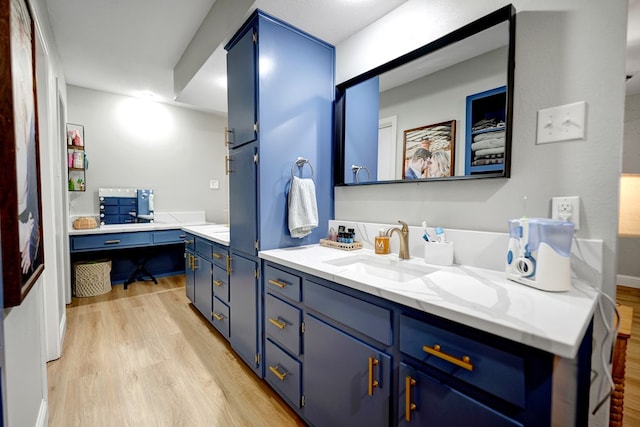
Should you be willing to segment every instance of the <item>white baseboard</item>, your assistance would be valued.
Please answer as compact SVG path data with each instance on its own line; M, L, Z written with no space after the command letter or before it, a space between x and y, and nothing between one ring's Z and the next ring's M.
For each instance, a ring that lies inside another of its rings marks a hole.
M622 275L618 274L616 279L617 281L617 285L634 288L636 288L640 289L640 277L634 276Z

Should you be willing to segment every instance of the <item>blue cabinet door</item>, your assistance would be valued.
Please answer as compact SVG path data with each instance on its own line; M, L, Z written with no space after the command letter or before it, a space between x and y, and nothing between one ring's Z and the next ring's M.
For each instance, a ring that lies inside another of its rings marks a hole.
M231 248L249 255L256 255L257 251L255 247L257 239L257 171L255 158L256 152L256 144L250 144L230 152L229 192L230 196L230 240Z
M190 252L185 252L185 283L186 295L189 300L193 303L195 300L195 296L194 294L195 290L195 286L194 269L193 265L195 261L195 256Z
M522 424L503 415L425 374L401 362L399 372L399 415L398 426L437 426L460 427L470 426L477 427L511 427L522 426Z
M236 352L254 371L258 376L262 377L259 361L258 332L258 313L259 291L257 275L258 262L243 257L232 251L230 282L230 342L232 347Z
M212 306L213 302L212 281L212 267L211 262L196 255L195 259L194 288L194 299L193 303L196 307L211 324L212 322Z
M305 326L304 340L303 389L305 400L304 414L311 424L319 426L366 426L370 427L390 425L391 366L391 357L342 331L306 313L304 320Z
M254 29L250 28L227 52L227 79L228 101L228 124L230 133L227 137L230 142L230 148L235 148L256 139L256 131L254 127L256 120L256 77L255 54Z

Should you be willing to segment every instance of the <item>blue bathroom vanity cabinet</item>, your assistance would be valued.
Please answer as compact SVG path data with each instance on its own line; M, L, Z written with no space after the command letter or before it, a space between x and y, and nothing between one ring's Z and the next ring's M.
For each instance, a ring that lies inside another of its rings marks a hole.
M199 312L229 341L229 314L230 290L229 285L230 263L231 259L227 247L199 236L188 233L185 242L185 284L187 296Z
M263 365L261 360L262 298L258 250L286 247L316 243L327 234L326 225L333 214L332 147L332 117L334 93L334 47L257 9L227 45L228 111L228 169L230 192L230 341L233 348L258 376L263 377ZM307 178L312 176L316 192L319 226L311 234L301 239L291 238L287 224L287 195L293 174ZM301 169L294 165L298 156L308 160Z
M265 379L305 421L314 426L352 425L381 426L466 426L483 427L552 426L554 398L553 378L556 361L554 354L476 328L474 324L462 324L268 260L264 258L265 319ZM588 399L592 326L588 326L574 360L578 372L576 381L562 385L568 388L575 387L577 396L570 422L562 425L586 425L588 416Z

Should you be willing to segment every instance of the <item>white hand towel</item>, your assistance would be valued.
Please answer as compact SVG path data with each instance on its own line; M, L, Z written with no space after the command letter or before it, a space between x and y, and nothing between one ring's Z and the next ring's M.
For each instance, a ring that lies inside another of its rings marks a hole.
M288 199L288 224L291 236L294 238L302 238L311 233L312 229L318 227L318 215L314 181L308 178L304 179L293 176Z

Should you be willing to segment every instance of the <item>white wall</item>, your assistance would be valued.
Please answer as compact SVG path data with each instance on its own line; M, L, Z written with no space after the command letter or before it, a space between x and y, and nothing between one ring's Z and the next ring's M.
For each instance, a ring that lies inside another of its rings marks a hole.
M510 178L456 182L405 183L335 188L336 219L391 223L401 219L414 226L426 219L429 224L452 228L506 232L508 219L526 214L530 217L548 217L550 213L550 197L558 195L577 195L581 197L581 222L578 237L604 240L604 273L595 280L608 295L615 297L618 194L623 132L626 26L626 2L593 0L512 0L517 12L516 59L513 122L513 153ZM410 51L508 3L497 0L465 3L463 8L457 0L411 0L364 30L337 46L337 81L341 82L403 53ZM586 139L543 145L535 145L537 110L584 100L587 104ZM591 422L595 425L606 425L608 412L605 407ZM602 326L596 323L595 348L601 348L603 337ZM601 373L592 390L592 405L596 404L594 392L605 386ZM599 370L599 356L595 356L594 367ZM525 212L523 200L524 195L527 199Z
M56 255L55 250L56 230L52 229L53 218L44 218L43 222L45 270L20 306L3 310L4 324L6 388L2 390L8 405L4 408L8 426L45 426L47 421L47 388L46 367L48 344L45 333L50 326L57 336L64 319L64 305L59 297L60 291L55 265ZM50 212L52 199L56 194L55 187L58 183L51 167L50 158L58 149L55 131L58 125L50 120L57 112L54 107L57 102L57 89L55 82L59 84L62 100L66 97L65 82L51 32L45 0L27 0L31 7L36 27L38 104L40 140L41 183L43 216ZM51 325L46 325L45 316L50 315Z
M90 162L86 175L86 192L70 192L70 215L98 215L97 191L99 187L151 188L155 192L155 212L204 211L209 222L227 223L228 181L225 171L225 156L227 152L224 142L224 129L227 118L197 111L74 86L68 86L68 122L84 125L85 149ZM216 190L209 189L209 180L218 180L220 189Z

